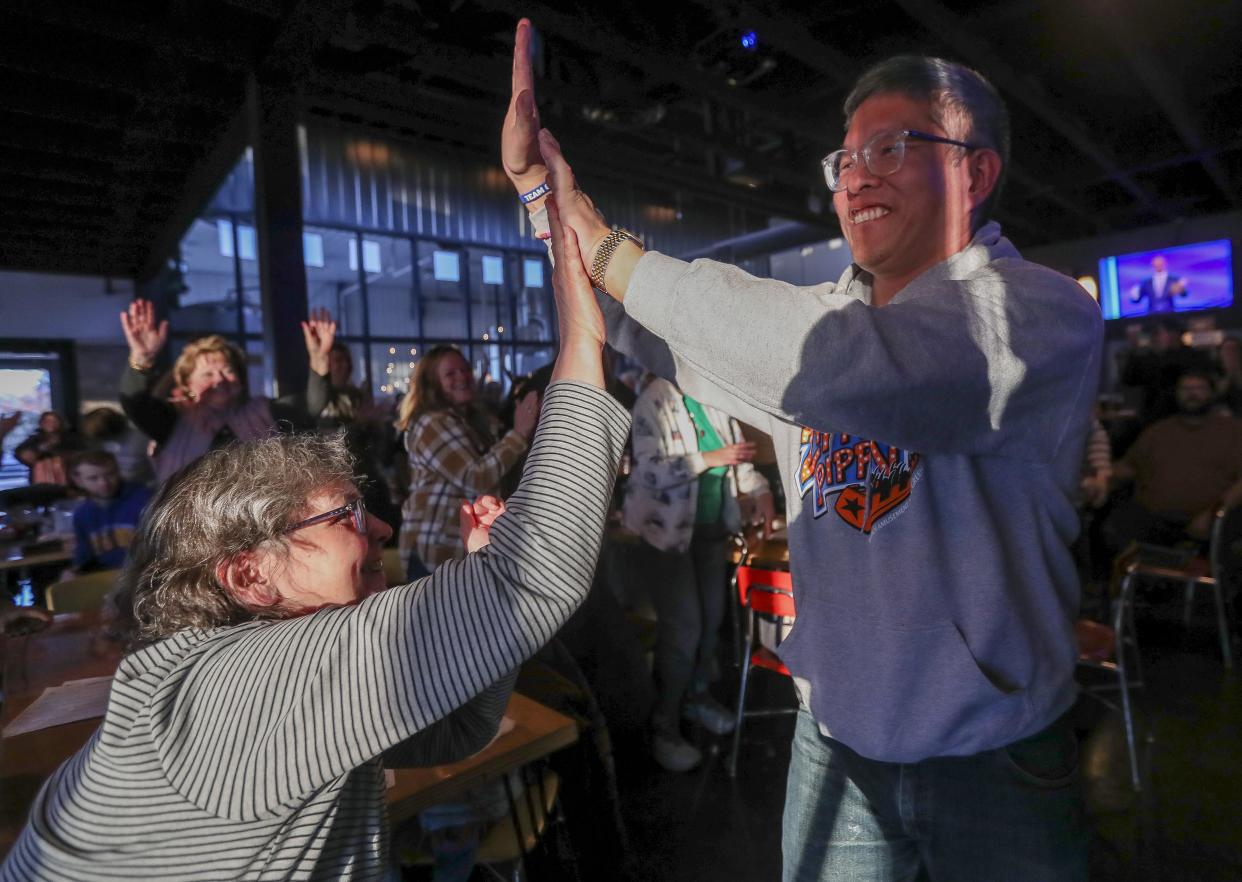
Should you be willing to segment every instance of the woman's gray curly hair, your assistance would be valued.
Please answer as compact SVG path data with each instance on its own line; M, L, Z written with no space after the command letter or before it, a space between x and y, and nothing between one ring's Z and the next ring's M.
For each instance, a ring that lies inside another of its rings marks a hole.
M211 628L282 615L280 607L256 609L241 604L222 587L216 575L219 565L241 552L260 548L283 555L288 549L285 527L308 515L308 499L317 492L354 485L353 463L340 434L333 436L302 435L274 437L231 445L211 452L169 479L144 513L111 602L122 633L133 646L147 645L185 628Z

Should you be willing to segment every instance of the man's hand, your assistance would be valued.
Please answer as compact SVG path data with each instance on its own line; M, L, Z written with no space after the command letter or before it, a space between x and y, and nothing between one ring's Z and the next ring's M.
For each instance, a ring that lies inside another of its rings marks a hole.
M1110 487L1110 480L1109 475L1096 473L1082 478L1080 486L1084 501L1090 508L1097 509L1103 506L1108 499Z
M126 310L120 314L121 325L129 347L130 362L141 365L150 365L166 343L168 332L168 321L155 322L154 306L150 301L140 298L135 298Z
M511 99L503 125L501 140L501 153L504 169L519 194L528 192L544 182L547 176L547 169L540 154L537 136L540 129L540 121L534 91L534 83L530 52L531 23L523 17L518 23L515 40L511 86ZM541 203L540 199L527 205L533 212Z
M327 309L311 310L309 320L301 322L311 370L323 377L330 373L329 354L335 339L337 325Z
M495 496L485 495L477 498L473 503L464 500L459 510L460 527L463 543L468 553L476 552L490 543L490 529L495 520L505 513L506 509L504 502Z
M777 516L773 494L769 492L758 496L755 500L755 510L756 520L762 523L761 538L766 539L770 538L774 532Z
M714 468L752 462L757 449L755 444L750 442L739 442L703 453L703 459L708 468Z

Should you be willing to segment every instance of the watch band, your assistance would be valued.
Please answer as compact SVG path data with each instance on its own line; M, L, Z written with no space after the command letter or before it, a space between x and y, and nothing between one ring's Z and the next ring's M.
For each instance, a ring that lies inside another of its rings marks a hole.
M606 294L608 293L604 282L607 268L618 247L625 241L632 241L642 249L642 243L635 235L623 229L618 228L611 231L599 245L594 255L589 275L593 286Z

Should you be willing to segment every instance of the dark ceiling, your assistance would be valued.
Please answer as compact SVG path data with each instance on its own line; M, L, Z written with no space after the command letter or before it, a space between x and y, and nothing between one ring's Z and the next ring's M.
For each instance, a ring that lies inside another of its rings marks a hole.
M651 5L485 0L114 0L106 4L61 0L6 0L0 7L0 267L132 277L153 271L238 155L246 137L246 85L250 76L294 82L306 115L344 121L395 139L429 141L493 160L508 91L512 32L517 14L530 15L538 29L542 113L583 177L640 178L654 186L735 201L771 215L835 227L818 160L841 140L841 101L854 77L874 60L904 51L942 55L976 66L1001 90L1013 115L1013 162L999 217L1019 246L1041 244L1238 208L1242 193L1242 10L1235 1L1020 0L979 5L958 0L845 0L833 3L668 1L658 19L640 14ZM753 30L757 45L746 50L740 38Z

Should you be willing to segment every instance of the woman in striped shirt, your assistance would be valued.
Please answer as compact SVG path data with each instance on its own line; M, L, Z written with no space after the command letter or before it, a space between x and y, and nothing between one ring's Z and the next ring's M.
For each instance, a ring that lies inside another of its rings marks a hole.
M270 438L212 452L165 486L145 517L124 577L144 645L126 657L117 671L104 721L89 743L46 781L21 837L0 870L0 880L125 879L378 879L388 855L382 766L436 764L482 748L495 733L518 666L552 635L589 589L617 465L629 429L627 413L603 391L602 323L574 241L563 246L557 227L555 281L562 345L523 482L506 507L485 500L460 510L469 555L412 584L384 591L380 549L390 530L362 509L343 445L326 438Z

